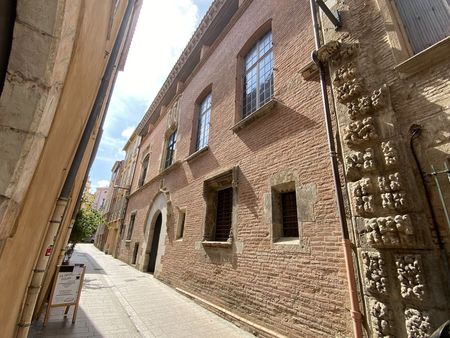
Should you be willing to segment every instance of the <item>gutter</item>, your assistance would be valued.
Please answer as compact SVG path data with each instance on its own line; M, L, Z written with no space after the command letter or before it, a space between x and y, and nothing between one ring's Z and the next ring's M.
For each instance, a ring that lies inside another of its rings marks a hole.
M324 117L330 158L331 158L332 172L335 189L335 193L338 209L338 214L340 223L343 249L344 249L344 254L349 295L350 296L351 314L354 337L359 338L363 337L362 330L362 316L359 307L352 253L352 244L349 238L349 232L346 217L344 201L339 172L335 142L334 143L331 115L327 89L327 80L326 71L324 65L319 61L317 53L321 46L320 37L320 28L319 26L316 0L310 0L311 13L312 19L315 42L315 50L312 54L312 59L319 69L320 81L324 113Z

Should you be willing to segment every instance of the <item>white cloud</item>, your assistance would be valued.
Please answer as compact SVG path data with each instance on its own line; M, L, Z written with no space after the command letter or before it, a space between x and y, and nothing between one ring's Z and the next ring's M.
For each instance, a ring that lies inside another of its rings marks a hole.
M110 180L99 180L92 184L91 185L91 191L95 191L97 188L108 187L110 182L108 181Z
M125 129L121 132L121 135L128 140L133 133L133 132L135 128L133 127L129 127Z
M192 0L173 0L169 1L144 1L125 67L125 71L119 75L116 86L116 90L125 96L129 96L148 101L153 99L165 79L192 35L196 27L198 9Z
M104 126L104 131L98 154L92 168L90 174L94 182L105 183L111 174L111 168L115 160L124 158L123 147L134 129L130 127L137 125L169 74L193 33L199 21L198 13L199 9L193 0L182 0L154 1L149 0L144 1L128 55L124 71L119 73L108 110Z

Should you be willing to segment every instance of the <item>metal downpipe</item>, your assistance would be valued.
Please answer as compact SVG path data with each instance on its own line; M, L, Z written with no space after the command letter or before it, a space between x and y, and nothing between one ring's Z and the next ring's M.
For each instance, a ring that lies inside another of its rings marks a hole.
M126 38L127 27L133 11L135 0L129 0L112 50L91 111L66 179L57 202L57 206L52 216L50 223L54 220L57 220L59 226L49 227L45 235L44 244L49 242L54 243L54 238L58 231L60 225L64 221L64 217L75 180L88 145L97 120L102 111L102 106L110 84L122 45L123 39ZM25 295L24 307L20 315L20 319L17 325L16 337L25 338L27 337L36 303L41 289L42 283L50 256L46 256L44 250L41 248L38 259L32 273L27 291Z
M312 19L316 50L313 52L312 57L319 69L321 91L324 111L324 116L327 138L332 167L333 178L338 209L338 213L341 229L343 247L348 285L348 289L350 297L351 314L354 337L358 338L362 338L362 315L359 309L359 305L356 284L352 255L352 244L349 238L349 234L345 210L344 202L339 173L336 148L333 136L332 123L327 89L326 74L323 64L318 60L317 51L321 47L320 38L320 30L317 15L317 9L315 0L310 0L311 13Z

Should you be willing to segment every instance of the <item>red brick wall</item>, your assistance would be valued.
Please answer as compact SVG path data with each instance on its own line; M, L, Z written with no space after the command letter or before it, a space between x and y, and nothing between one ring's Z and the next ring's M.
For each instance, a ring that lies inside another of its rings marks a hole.
M306 82L301 78L300 69L310 61L310 54L314 47L308 1L271 1L253 1L202 66L187 83L181 98L177 146L175 158L183 163L163 176L164 185L168 188L173 207L187 208L184 237L182 241L171 241L167 238L162 273L159 277L172 285L189 291L262 325L289 336L308 337L349 335L350 314L347 309L347 285L333 188L318 81ZM236 56L252 34L269 19L272 19L275 99L279 102L268 115L252 123L237 133L230 130L235 123L236 93ZM297 172L300 184L316 183L317 189L317 201L314 206L315 222L305 223L301 238L307 249L300 251L272 248L269 225L263 219L263 194L270 192L269 180L272 175L283 171ZM242 253L235 253L226 259L219 259L221 249L206 253L200 245L205 205L202 193L204 177L227 166L239 166L239 174L236 240L243 243ZM209 150L189 162L184 161L189 155L196 98L212 82L212 105ZM156 179L131 195L127 211L126 224L132 211L138 210L132 241L143 241L144 226L151 201L159 190L160 179ZM151 146L149 180L159 172L161 144L168 123L162 118L153 131L142 140L140 160L145 156L142 149ZM129 252L121 245L121 259L130 262L133 243ZM140 175L140 162L133 182L135 187Z

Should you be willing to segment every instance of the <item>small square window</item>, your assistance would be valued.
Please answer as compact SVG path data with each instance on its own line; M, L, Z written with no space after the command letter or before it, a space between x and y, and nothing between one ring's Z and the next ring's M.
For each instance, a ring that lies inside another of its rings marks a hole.
M299 224L297 202L297 196L295 186L295 182L290 182L272 186L271 193L271 200L272 238L274 242L276 242L281 239L299 239Z
M203 241L225 242L231 242L233 239L233 226L234 204L235 189L237 178L237 168L233 169L220 174L204 182L204 196L206 204L206 210L204 232Z

